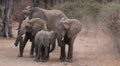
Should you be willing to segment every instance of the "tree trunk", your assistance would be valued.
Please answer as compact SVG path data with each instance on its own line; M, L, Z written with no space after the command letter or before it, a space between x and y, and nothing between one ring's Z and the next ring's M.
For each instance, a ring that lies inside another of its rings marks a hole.
M0 0L0 36L3 36L4 31L3 30L4 26L2 25L4 25L3 21L4 17L4 11L5 7L4 4L5 6L4 0Z
M12 24L13 10L13 0L6 0L5 2L5 6L4 15L5 13L4 22L4 32L3 36L9 38L9 37L13 37L12 32Z
M39 2L40 4L40 0L32 0L34 8L35 7L39 7L40 6Z

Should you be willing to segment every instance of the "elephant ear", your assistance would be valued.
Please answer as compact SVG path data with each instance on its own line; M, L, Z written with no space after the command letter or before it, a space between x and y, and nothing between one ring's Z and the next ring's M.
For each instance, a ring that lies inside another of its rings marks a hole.
M67 20L61 22L64 24L62 25L66 28L64 29L69 29L71 24L72 23Z
M44 20L43 20L39 18L34 18L30 20L29 24L32 28L31 29L32 34L35 35L38 31L43 30L47 30L47 28L46 28Z
M29 20L24 20L21 25L20 30L25 33L27 30L28 25L29 27L29 22L28 24Z
M77 35L81 30L82 25L81 24L79 20L75 19L69 19L64 23L64 27L67 29L68 37L71 37Z

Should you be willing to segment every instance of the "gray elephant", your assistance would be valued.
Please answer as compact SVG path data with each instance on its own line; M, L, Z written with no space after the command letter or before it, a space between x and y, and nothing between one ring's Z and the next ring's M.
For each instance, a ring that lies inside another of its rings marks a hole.
M56 35L57 34L53 31L46 31L42 30L38 32L35 37L35 44L36 52L35 61L39 61L39 60L43 61L47 61L49 58L49 52L52 52L48 49L50 49L50 45L55 45Z
M27 7L26 9L22 11L22 15L19 17L21 17L20 20L19 29L20 29L22 22L26 17L29 17L30 19L35 18L40 18L44 20L45 20L46 24L47 24L48 30L49 31L53 30L56 31L56 28L61 19L62 18L63 18L67 19L66 15L62 12L58 10L48 10L37 7ZM27 34L26 32L24 39L25 37L24 41L26 44L27 40L31 39L32 38L28 36L31 34L27 32ZM21 46L21 41L22 42L20 37L17 37L15 42L15 46L17 46L20 41L20 43ZM32 52L33 46L31 46L31 50L30 55L33 55L33 50ZM18 29L18 35L16 36L19 36L20 32ZM21 47L20 45L19 48L20 47Z
M63 19L65 18L61 19L61 24L60 22L57 28L57 37L58 43L61 48L61 52L60 59L61 61L65 61L66 59L65 46L67 43L68 47L68 51L67 58L70 63L72 61L73 53L73 44L75 39L77 35L81 30L82 26L79 20L75 19Z
M27 8L27 9L22 11L26 16L27 17L31 18L29 19L34 18L40 18L44 20L45 20L46 23L49 31L54 30L55 30L57 26L61 19L62 18L68 19L67 18L66 16L62 11L58 10L48 10L37 7L31 7Z
M22 57L23 55L24 48L26 44L26 42L29 40L27 39L29 36L31 43L32 41L32 47L30 48L32 48L30 53L32 54L30 55L33 55L34 49L34 38L36 33L41 30L47 30L47 29L45 21L39 18L35 18L28 20L28 19L23 21L19 30L19 32L18 39L19 37L21 41L19 55L17 56ZM22 37L21 39L22 35L26 34L26 33L28 34L24 36L28 37L26 38L23 37L23 40Z

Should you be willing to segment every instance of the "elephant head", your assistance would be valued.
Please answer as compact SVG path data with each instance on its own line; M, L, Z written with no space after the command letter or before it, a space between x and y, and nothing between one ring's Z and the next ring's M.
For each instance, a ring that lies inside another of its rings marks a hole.
M67 38L72 38L76 36L81 30L82 26L79 20L75 19L65 19L63 17L58 25L57 30L57 37L59 46L62 46L63 42L64 39L65 41L65 36L69 37Z
M44 13L41 9L42 8L36 7L27 7L26 9L22 10L22 15L23 13L24 17L29 17L30 19L35 18L40 18L45 20L46 17Z
M45 21L39 18L32 18L34 19L29 19L31 20L27 19L23 21L19 30L19 36L17 37L20 41L20 37L22 37L22 35L23 35L27 32L32 34L32 36L35 36L36 33L41 30L47 30L47 27ZM16 43L15 46L17 46Z

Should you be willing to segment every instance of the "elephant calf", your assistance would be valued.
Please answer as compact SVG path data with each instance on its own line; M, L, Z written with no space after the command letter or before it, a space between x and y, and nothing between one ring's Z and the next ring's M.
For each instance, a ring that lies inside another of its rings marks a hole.
M43 61L47 61L49 58L49 52L50 52L55 49L50 49L50 45L54 45L55 45L56 33L53 31L46 31L42 30L38 32L37 33L35 36L35 44L36 52L35 61L39 61L39 60ZM55 47L56 46L54 46L54 47Z
M65 61L66 59L65 46L66 43L68 46L68 53L67 58L70 63L72 61L73 53L73 44L75 39L77 35L81 30L82 26L79 20L75 19L66 19L62 18L60 23L59 24L57 28L57 37L58 43L61 48L61 51L60 60Z

